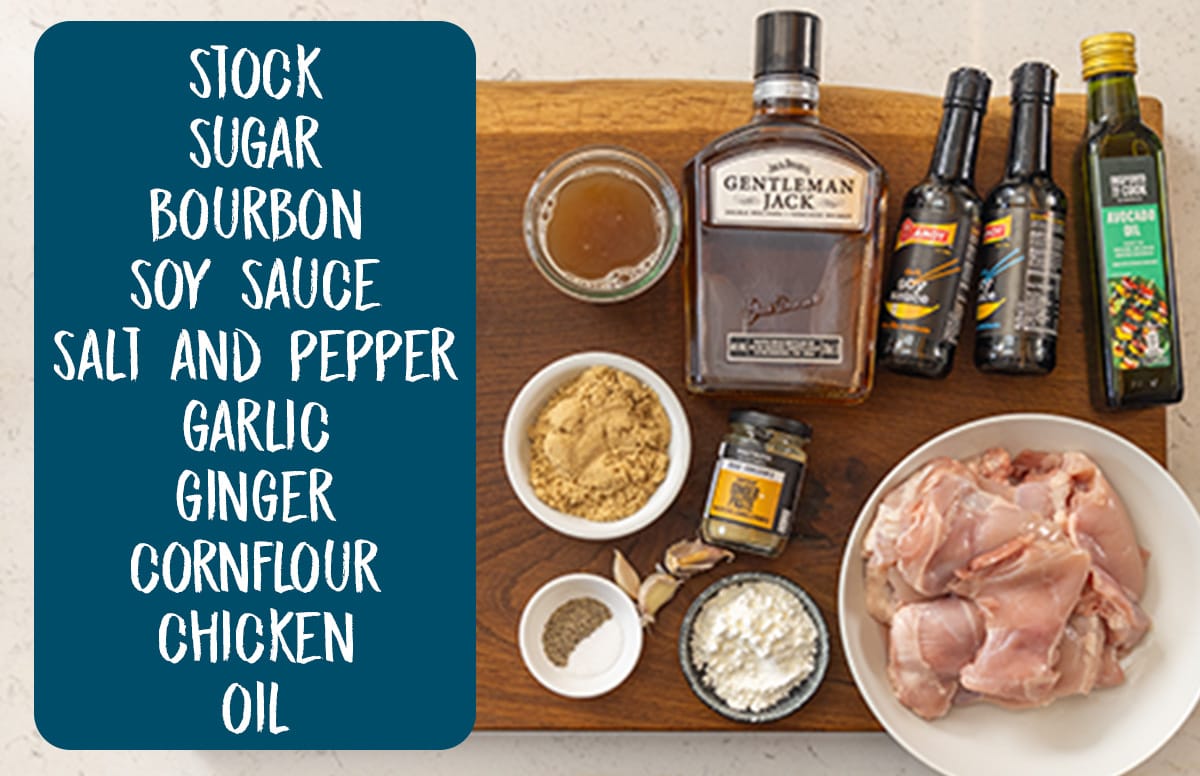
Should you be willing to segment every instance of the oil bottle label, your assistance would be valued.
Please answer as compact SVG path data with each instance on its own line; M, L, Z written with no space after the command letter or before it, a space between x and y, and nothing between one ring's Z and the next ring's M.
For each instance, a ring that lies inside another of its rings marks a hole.
M1161 204L1159 200L1159 182L1154 156L1100 159L1100 234L1107 306L1106 324L1110 355L1116 368L1120 370L1169 367L1172 363L1172 313L1168 304Z
M804 468L803 464L756 451L749 451L739 446L722 443L709 491L707 514L708 518L786 535L791 531L796 498L803 478Z
M709 198L707 219L713 226L747 226L772 228L858 231L864 228L867 216L868 178L863 170L836 157L806 149L784 147L777 149L749 151L718 162L710 167L708 185Z
M961 221L946 221L944 212L917 210L905 212L900 223L889 276L885 289L881 327L886 330L908 331L930 336L940 341L957 339L960 330L968 283L973 271L979 232L978 219L965 218Z
M984 224L981 268L976 313L977 332L996 334L1031 334L1057 337L1065 227L1064 218L1052 211L1015 207L987 214L991 217Z

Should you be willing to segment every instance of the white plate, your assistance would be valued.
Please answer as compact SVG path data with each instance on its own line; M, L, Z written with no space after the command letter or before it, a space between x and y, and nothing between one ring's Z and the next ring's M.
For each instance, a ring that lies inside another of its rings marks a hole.
M584 573L575 573L562 576L548 582L531 597L524 610L519 624L518 639L521 655L527 668L538 682L557 694L574 698L589 698L607 693L621 684L636 666L642 650L643 637L640 619L632 599L612 582L600 576ZM559 606L572 598L590 597L605 603L613 616L582 641L571 654L565 667L556 666L545 656L541 641L545 622Z
M929 766L947 774L1008 775L1121 773L1135 767L1162 746L1188 718L1200 695L1200 517L1182 489L1159 464L1135 445L1113 433L1086 422L1054 415L1014 414L981 419L950 430L915 449L882 480L864 506L848 540L840 574L839 618L844 650L858 688L877 719L896 741ZM1014 454L1023 449L1083 451L1095 460L1127 506L1140 542L1150 553L1143 606L1154 622L1146 638L1123 662L1127 680L1120 686L1060 700L1042 709L1013 711L986 704L953 708L945 718L925 722L894 699L886 676L886 630L864 610L862 543L880 498L925 462L937 456L965 458L993 446L1003 446Z
M506 419L502 442L505 471L511 487L525 508L545 525L561 533L575 538L598 541L627 536L649 525L666 512L680 492L691 462L691 436L689 424L681 403L666 381L648 366L624 355L600 351L570 355L549 364L529 379L513 401ZM529 481L530 448L528 430L554 392L591 366L608 366L626 372L654 391L661 402L671 426L671 436L667 450L669 461L665 478L643 507L626 518L609 522L597 522L553 509L538 499Z

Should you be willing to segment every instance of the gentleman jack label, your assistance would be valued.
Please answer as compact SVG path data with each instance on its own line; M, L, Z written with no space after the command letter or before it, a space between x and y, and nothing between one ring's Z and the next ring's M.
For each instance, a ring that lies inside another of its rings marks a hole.
M744 226L857 230L862 228L865 216L868 187L863 171L832 156L806 151L803 155L782 153L775 149L744 153L717 163L709 170L710 222L718 226Z

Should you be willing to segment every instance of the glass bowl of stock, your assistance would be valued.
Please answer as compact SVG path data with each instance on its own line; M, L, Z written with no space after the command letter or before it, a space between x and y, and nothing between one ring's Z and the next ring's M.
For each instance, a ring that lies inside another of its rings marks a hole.
M536 178L526 199L523 223L525 243L534 265L553 287L572 298L593 303L612 303L628 300L648 290L668 271L678 251L682 233L682 210L678 192L666 173L650 159L635 151L617 146L597 145L581 147L555 160Z

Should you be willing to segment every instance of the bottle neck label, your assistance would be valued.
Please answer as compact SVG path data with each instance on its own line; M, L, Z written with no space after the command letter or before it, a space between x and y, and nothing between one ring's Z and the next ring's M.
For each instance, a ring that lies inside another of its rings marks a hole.
M1160 201L1158 173L1154 156L1099 159L1098 193L1100 202L1098 235L1104 280L1102 296L1106 301L1106 328L1109 356L1118 371L1170 367L1174 355L1171 351L1173 318L1169 305L1162 205Z
M817 80L789 75L770 75L757 78L754 83L753 99L755 106L774 101L785 100L810 103L815 107L819 101L819 88Z
M715 226L743 226L788 229L859 231L866 226L869 179L864 171L833 156L802 148L785 146L766 150L749 151L718 162L709 169L707 222Z

